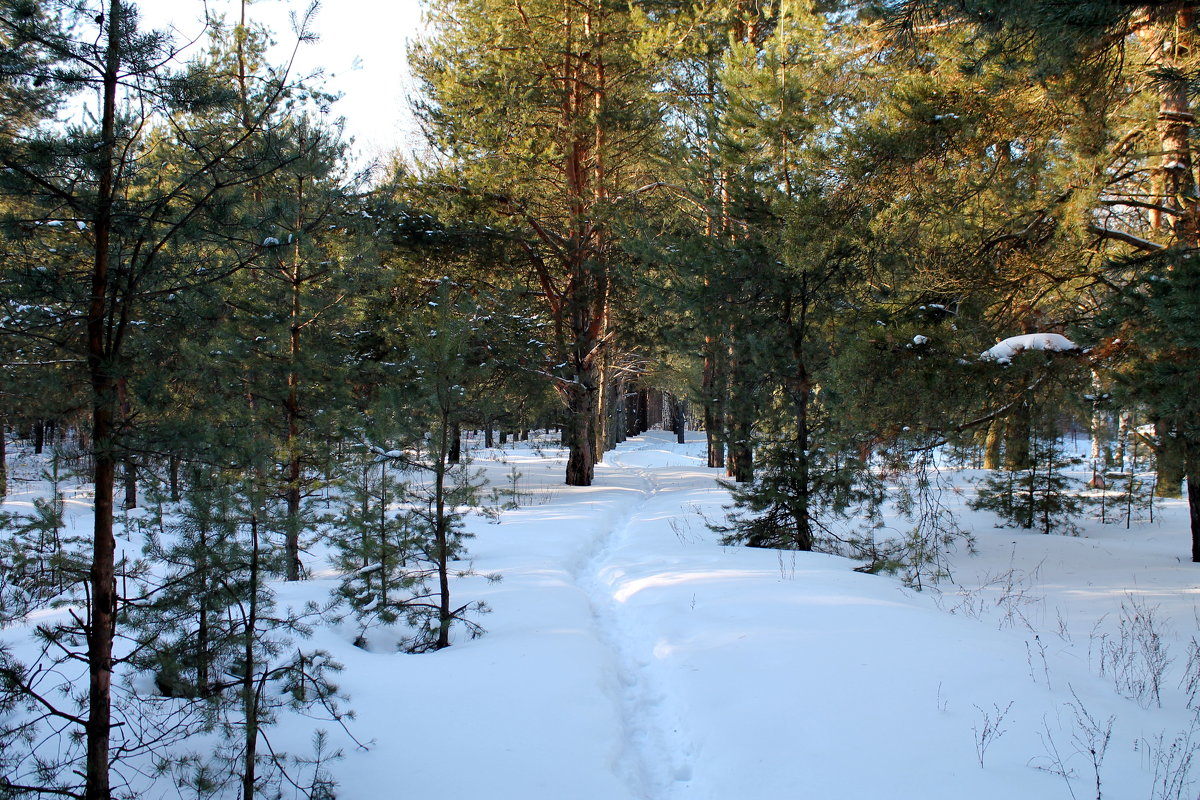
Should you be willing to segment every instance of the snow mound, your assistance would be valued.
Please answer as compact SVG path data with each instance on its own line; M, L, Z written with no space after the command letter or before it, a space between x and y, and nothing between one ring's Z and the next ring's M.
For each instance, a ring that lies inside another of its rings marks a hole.
M981 360L991 360L1003 364L1010 363L1013 357L1022 351L1031 350L1037 350L1053 352L1064 352L1078 350L1079 346L1062 335L1053 333L1035 333L1009 337L998 343L980 355Z

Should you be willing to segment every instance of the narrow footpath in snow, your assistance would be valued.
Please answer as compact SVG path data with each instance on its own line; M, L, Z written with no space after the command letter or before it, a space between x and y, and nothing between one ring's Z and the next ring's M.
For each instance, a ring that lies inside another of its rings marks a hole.
M668 432L649 432L607 454L591 487L562 487L562 451L514 448L481 453L475 461L499 487L516 471L527 500L495 524L473 519L469 548L478 572L502 574L500 584L469 577L456 582L456 602L483 599L494 611L482 619L486 635L419 657L395 653L382 638L368 650L352 647L352 631L321 627L313 641L347 666L340 680L359 716L353 726L370 750L349 749L337 769L340 798L420 797L424 800L865 800L1060 799L1106 797L1192 800L1196 793L1163 794L1167 772L1188 785L1178 754L1200 745L1185 686L1200 574L1177 558L1175 542L1185 541L1186 506L1163 504L1152 526L1089 526L1082 537L1052 536L995 528L992 517L963 508L964 493L949 495L978 539L977 552L952 555L956 584L916 594L891 575L860 575L844 557L721 546L705 521L720 519L730 496L704 462L702 433L677 446ZM1122 608L1132 593L1151 605L1169 664L1161 679L1162 705L1131 697L1097 661L1101 647L1118 642ZM1088 753L1087 718L1111 729L1106 755L1097 769ZM303 753L310 725L278 731L281 747ZM891 514L887 529L902 533L905 522ZM317 595L320 580L295 589Z
M690 751L686 744L686 733L666 694L661 677L655 674L653 644L646 632L638 631L619 596L629 586L621 549L654 512L651 501L660 493L651 471L627 465L628 451L610 453L606 461L607 466L635 474L641 486L639 499L598 538L596 551L575 578L578 585L588 595L595 623L597 638L609 648L613 660L617 685L614 690L622 721L623 739L620 771L633 796L642 800L664 800L671 797L674 785L691 779ZM641 444L637 450L644 453L653 449L654 444Z

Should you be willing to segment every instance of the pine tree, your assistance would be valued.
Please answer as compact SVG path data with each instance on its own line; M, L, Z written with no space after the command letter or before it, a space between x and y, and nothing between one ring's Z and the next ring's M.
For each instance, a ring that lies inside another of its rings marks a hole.
M843 44L822 14L788 8L774 21L765 37L743 41L730 49L722 77L729 104L722 126L727 162L728 257L718 262L724 274L708 283L722 293L735 320L730 326L730 349L726 366L731 378L728 471L738 481L755 480L735 492L736 511L725 531L729 540L810 550L817 540L820 511L844 510L852 498L870 496L869 481L851 491L851 472L865 478L864 459L848 454L828 408L818 397L818 387L827 392L835 321L852 304L866 276L865 215L853 188L828 171L826 146L831 118L813 99L838 82ZM752 474L748 427L752 424L761 446ZM761 410L747 421L745 412L756 404L744 401L752 386Z
M1190 3L1080 2L1067 9L1054 2L1033 2L1015 6L984 0L956 3L919 0L900 4L894 27L902 39L920 41L924 48L950 30L961 36L955 57L975 75L1000 74L1011 87L1014 67L1030 75L1028 84L1063 108L1076 109L1066 128L1068 136L1043 142L1025 152L1039 153L1049 167L1034 175L1050 200L1027 224L991 241L997 244L1062 235L1075 239L1077 256L1052 271L1038 264L1039 282L1050 281L1045 294L1058 291L1076 305L1069 313L1083 318L1096 341L1120 327L1127 343L1146 321L1142 346L1128 353L1136 368L1155 357L1150 342L1170 348L1160 336L1164 319L1157 315L1115 317L1127 310L1143 310L1135 296L1143 293L1148 279L1177 283L1181 295L1189 291L1190 254L1200 243L1191 136L1192 100L1189 83L1196 70L1197 17ZM1152 401L1156 418L1164 413L1182 442L1196 423L1189 405ZM1104 341L1102 368L1123 370L1121 347ZM1195 511L1192 524L1193 558L1200 557L1200 513ZM1129 398L1155 397L1136 389L1124 395ZM1081 262L1095 265L1093 275L1077 267ZM1087 246L1103 258L1083 257Z
M991 510L1009 525L1026 529L1035 529L1044 534L1055 532L1077 534L1079 529L1074 521L1082 512L1082 502L1077 493L1079 482L1065 475L1063 469L1069 463L1062 458L1055 432L1051 432L1034 438L1029 468L1007 470L987 476L975 499L969 502L970 508Z
M334 523L335 531L333 542L337 552L335 564L343 573L338 589L339 596L350 606L361 630L356 644L366 646L368 631L377 626L390 626L406 619L412 599L425 593L423 566L420 562L419 544L412 513L396 508L409 497L408 486L397 478L388 458L372 452L370 458L364 458L346 496L342 512Z
M147 531L146 559L169 570L158 586L130 610L128 624L136 630L140 642L136 667L152 672L158 692L168 697L207 698L228 688L231 666L238 656L236 621L230 610L242 600L248 589L243 573L246 555L239 529L243 519L230 486L222 484L219 476L205 474L198 468L191 471L181 503L173 509L162 534L152 528Z
M411 581L403 612L413 632L405 646L412 651L436 650L451 646L451 627L462 624L474 638L484 631L472 615L488 611L485 604L475 601L456 606L452 599L451 578L471 572L453 566L465 559L465 542L470 536L463 519L482 504L482 484L466 459L451 462L452 438L457 415L473 377L481 370L467 353L480 321L472 302L451 279L444 278L432 289L424 312L412 320L415 325L410 342L413 379L405 405L407 411L405 446L386 449L376 443L374 451L404 470L407 478L406 501L410 508L404 519L415 562L407 565L406 580Z
M134 7L111 0L98 15L77 19L77 27L46 30L39 15L13 14L0 17L4 34L31 43L59 68L45 77L62 88L94 87L101 98L95 126L86 120L78 127L5 140L0 159L4 166L3 191L24 205L26 218L46 222L27 233L31 239L42 238L42 229L58 231L74 226L77 244L72 254L51 251L58 296L69 311L55 340L62 360L86 366L75 374L87 388L95 490L95 528L92 539L86 652L89 666L88 708L80 718L88 749L80 773L86 777L83 795L91 800L109 799L110 741L113 729L111 699L118 600L113 516L117 468L129 453L122 397L127 391L140 323L152 319L156 303L237 270L237 263L209 273L211 262L168 258L165 250L187 236L196 246L228 229L230 205L224 202L241 186L279 167L269 152L255 151L256 134L272 126L287 84L279 80L267 80L250 116L253 131L237 131L221 123L238 98L216 79L210 62L179 67L168 35L140 33ZM176 159L169 170L160 169L159 155L170 150ZM66 18L80 11L72 3L51 6Z
M50 497L33 499L33 511L27 514L0 514L0 562L4 574L0 588L0 620L14 620L48 604L51 599L64 593L70 587L85 580L87 574L86 541L80 537L67 534L64 513L64 500L62 483L65 478L58 453L52 454L50 466L40 476L50 488Z
M596 448L604 359L616 333L610 326L611 305L618 291L612 223L624 202L652 185L639 154L658 130L650 97L651 79L638 50L641 20L628 6L601 1L568 6L539 2L516 7L487 0L464 0L443 7L434 21L435 35L418 50L413 65L427 93L419 111L434 145L446 155L449 170L438 179L515 237L540 293L553 332L542 371L554 382L566 409L564 439L569 448L566 484L590 485L600 454Z

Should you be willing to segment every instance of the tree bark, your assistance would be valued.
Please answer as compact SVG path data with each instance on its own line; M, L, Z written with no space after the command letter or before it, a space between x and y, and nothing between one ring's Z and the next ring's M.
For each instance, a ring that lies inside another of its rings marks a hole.
M593 481L595 460L592 432L592 421L595 414L595 389L582 382L568 384L565 389L567 397L567 415L564 426L564 443L569 449L565 481L568 486L589 486Z
M620 407L624 408L625 421L622 427L626 439L637 436L637 392L631 391L629 386L625 385L620 394Z
M170 501L174 502L179 502L180 498L179 467L180 458L177 455L173 454L169 456L168 472L169 490Z
M725 428L728 433L726 468L726 475L739 483L747 483L754 480L753 447L751 437L750 406L744 372L736 356L731 352L729 375L730 380L729 401L726 405L727 420Z
M248 609L245 621L245 635L243 646L242 700L244 724L243 738L244 746L242 773L242 800L255 800L257 745L259 729L259 713L260 707L257 683L255 679L256 661L255 641L258 616L258 602L260 589L258 519L257 511L253 511L250 520L251 542Z
M812 524L809 504L811 476L810 465L808 412L812 394L812 382L803 359L799 358L801 348L796 348L798 357L795 380L796 446L796 496L793 500L796 525L796 549L810 552L813 548Z
M7 455L6 428L3 418L0 418L0 498L7 497L7 466L6 459Z
M1119 414L1116 447L1114 458L1114 466L1121 471L1131 471L1134 467L1130 462L1130 439L1133 426L1133 418L1131 412L1123 411Z
M449 455L453 445L449 440L458 426L450 426L448 412L443 411L439 430L440 439L438 451L435 455L434 469L435 473L435 517L434 522L439 588L439 626L435 649L443 649L450 646L449 634L452 621L448 564L448 535L445 505L445 480Z
M300 580L302 569L300 558L301 508L302 504L301 481L302 472L297 440L298 436L298 417L292 414L291 402L289 404L288 427L289 458L287 466L285 497L286 506L285 537L286 579L291 582Z
M1032 411L1028 397L1013 409L1006 422L1004 455L1005 459L1005 468L1010 471L1019 471L1031 468L1032 464L1030 451L1031 421Z
M724 409L724 390L720 376L719 361L712 338L706 338L704 367L702 379L703 414L707 445L707 467L712 468L723 468L725 464Z
M285 540L286 576L287 581L300 581L302 570L300 556L302 463L301 459L300 432L299 362L303 324L302 311L302 289L300 240L297 236L293 249L292 263L286 273L291 288L291 301L289 335L289 357L287 379L287 395L284 403L287 457L285 498L286 502ZM297 179L297 215L303 207L304 193L304 177ZM302 229L299 218L295 229Z
M597 394L597 407L593 425L593 448L598 460L610 449L615 446L615 434L612 430L612 404L615 384L620 382L612 379L610 372L609 358L607 352L602 357L599 371L599 390Z
M456 422L449 425L447 458L449 463L454 464L461 463L462 451L462 436L461 425Z
M1161 204L1178 212L1169 216L1171 231L1176 244L1193 252L1200 246L1200 200L1197 196L1191 143L1195 119L1190 105L1193 89L1188 70L1188 60L1195 55L1195 17L1192 3L1147 4L1147 25L1139 29L1138 35L1150 50L1152 62L1158 73L1154 82L1159 94L1158 130L1160 139L1162 192ZM1184 459L1187 479L1193 562L1200 562L1200 443L1189 438L1184 443ZM1196 425L1197 419L1185 420L1184 427Z
M1001 445L1002 441L1000 420L992 420L987 428L984 449L983 470L996 470L1000 468L1001 462Z
M98 191L93 223L94 250L87 324L87 361L92 393L92 438L94 462L94 520L92 561L89 573L90 595L86 633L89 680L85 767L85 800L111 800L109 766L110 758L112 653L116 622L117 602L115 568L115 541L113 533L113 499L116 471L114 418L118 401L112 359L116 355L106 338L116 153L115 117L121 50L120 30L123 24L124 9L119 0L110 0L108 9L101 124L101 143L97 171Z
M123 471L124 499L123 506L126 510L136 508L138 503L137 496L137 470L136 465L131 457L126 457L123 461Z
M1192 545L1192 561L1200 564L1200 441L1188 440L1186 447L1186 465L1190 528Z
M673 398L672 409L673 407L673 429L676 435L677 444L686 444L686 420L687 406L686 401L678 398Z
M1183 496L1183 481L1186 475L1186 447L1183 438L1172 431L1162 421L1155 421L1156 440L1154 449L1156 462L1156 473L1155 496L1167 498L1179 498Z
M207 510L197 532L200 546L197 559L196 570L200 588L198 599L198 622L195 649L196 669L196 679L195 690L198 697L206 698L210 696L211 680L209 673L210 652L208 622L210 588L213 582L208 562Z

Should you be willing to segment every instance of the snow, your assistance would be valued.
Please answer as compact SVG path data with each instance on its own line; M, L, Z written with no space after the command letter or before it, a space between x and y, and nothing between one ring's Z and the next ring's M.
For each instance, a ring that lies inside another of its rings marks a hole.
M553 800L790 800L801 797L939 800L1086 797L1096 793L1090 759L1073 741L1079 730L1073 708L1083 707L1096 720L1117 719L1101 773L1104 797L1153 797L1156 736L1169 744L1193 718L1179 685L1200 594L1200 569L1182 560L1188 544L1185 503L1161 500L1153 522L1122 527L1084 521L1085 537L1064 537L995 528L990 514L963 510L971 475L956 475L951 501L978 538L977 552L952 556L953 581L919 594L888 575L862 575L843 557L720 546L704 519L717 519L729 497L705 463L702 433L677 446L671 434L654 430L607 453L592 487L562 487L563 451L545 444L476 452L476 465L500 488L516 468L525 502L494 525L472 517L469 547L476 571L503 574L500 584L475 577L455 582L456 603L484 599L495 611L481 620L488 633L433 654L392 653L386 633L372 628L367 649L352 646L356 631L349 622L319 625L309 646L325 649L346 666L338 681L359 716L349 726L366 751L330 732L347 754L331 766L343 798L406 796L440 799ZM1126 699L1098 669L1099 637L1117 630L1121 607L1135 601L1153 609L1174 661L1164 683L1162 708ZM326 601L337 579L316 553L313 580L276 586L281 607ZM286 714L272 731L272 746L304 754L314 721ZM1001 731L979 757L979 731L1007 708ZM32 649L29 630L9 629L3 637ZM86 505L71 502L72 525L86 529ZM4 505L10 512L31 501L23 486ZM1066 778L1054 773L1051 744L1065 761Z
M929 342L929 338L923 335L915 335L912 340L914 345L923 345Z
M279 246L281 243L279 239L273 236L269 236L263 239L262 246L267 247Z
M1078 350L1078 346L1061 334L1049 333L1035 333L1009 337L991 347L980 356L981 360L992 360L1002 364L1008 364L1018 353L1029 350L1037 350L1051 352L1064 352Z

